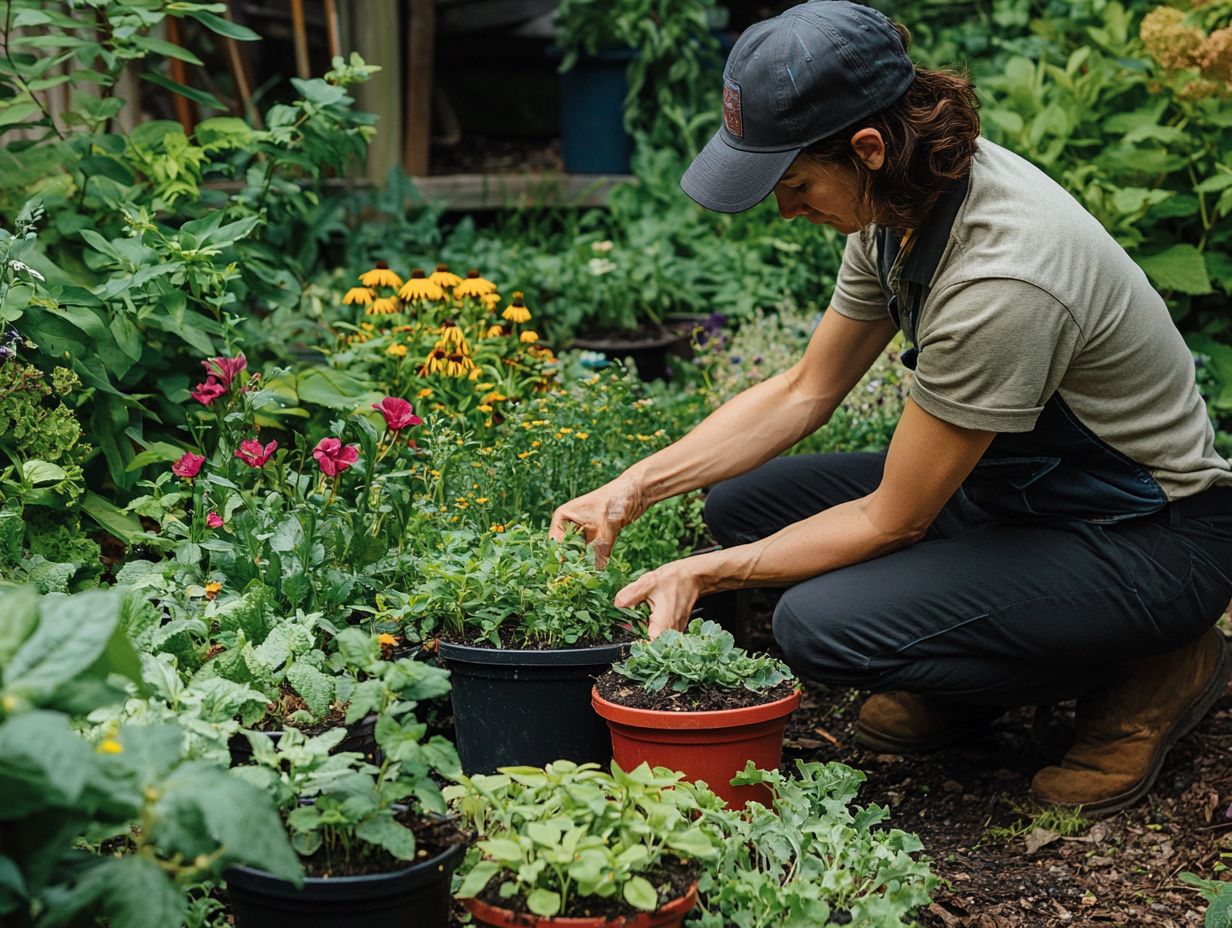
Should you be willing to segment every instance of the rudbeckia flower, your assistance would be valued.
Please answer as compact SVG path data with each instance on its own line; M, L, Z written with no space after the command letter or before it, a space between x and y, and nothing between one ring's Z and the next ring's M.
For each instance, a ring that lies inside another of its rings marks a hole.
M179 460L172 465L171 470L175 476L190 480L196 477L205 461L205 456L197 455L186 451Z
M374 291L367 287L352 287L346 293L343 298L344 305L366 305L372 302L375 296Z
M440 345L465 344L465 337L461 329L455 322L448 320L441 325L440 332Z
M507 396L497 391L493 391L484 396L481 400L481 403L488 405L493 403L507 400Z
M390 431L396 432L414 426L423 424L423 420L415 414L412 404L404 399L396 397L387 397L379 403L373 404L373 408L381 412Z
M391 296L376 299L365 311L368 316L396 314L399 310L398 298Z
M322 439L313 450L313 457L317 460L320 470L327 476L336 477L343 471L353 465L358 460L359 454L357 446L351 445L344 445L337 437L328 437Z
M391 270L386 262L380 260L374 268L359 276L360 282L366 287L373 288L382 286L396 288L402 286L402 280L396 273Z
M433 272L427 279L431 282L442 288L449 289L455 288L460 284L462 279L457 275L449 271L448 266L443 264L438 264Z
M204 586L205 595L207 599L213 601L221 590L224 585L218 581L208 581Z
M524 343L532 344L538 341L539 338L538 333L532 330L525 330L519 337L520 341Z
M433 374L443 369L448 354L445 350L438 348L434 348L429 354L426 359L422 369L422 374Z
M469 297L481 298L485 295L496 291L496 285L480 276L477 270L468 271L466 279L462 280L454 289L453 294L456 299L463 299Z
M523 294L520 292L514 292L511 304L506 308L502 314L502 318L518 324L527 322L531 319L531 315L529 311L525 306L523 302Z
M264 466L277 448L279 443L275 440L263 446L258 439L249 439L242 442L235 452L234 456L240 459L253 468L260 468Z
M414 269L409 278L399 291L399 296L407 302L418 301L442 301L445 297L445 293L441 286L430 278L426 278L424 272L420 269Z
M485 338L491 338L500 337L506 334L503 326L496 324L492 324L487 330L485 334Z
M455 377L459 377L464 376L474 369L474 363L470 357L464 354L458 353L452 353L447 356L445 363L445 372L448 376Z
M386 350L387 354L398 358L402 358L406 356L408 352L407 346L403 344L392 344Z
M499 305L501 298L495 291L484 295L480 298L486 308L490 311L494 310Z
M210 375L205 382L197 385L190 391L190 396L204 406L210 406L214 400L227 393L227 388L220 383L214 375Z

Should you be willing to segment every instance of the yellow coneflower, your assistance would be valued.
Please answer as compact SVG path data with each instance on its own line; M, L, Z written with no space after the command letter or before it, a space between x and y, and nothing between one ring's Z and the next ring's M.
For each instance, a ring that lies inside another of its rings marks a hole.
M374 268L359 276L360 282L366 287L373 288L382 286L396 288L402 286L402 280L395 272L391 270L386 262L380 260Z
M512 322L521 324L527 322L531 319L531 314L525 306L523 302L523 294L520 292L514 292L511 304L502 312L502 318Z
M406 282L399 291L399 296L408 302L419 301L442 301L445 297L445 293L441 286L425 276L422 269L414 269Z
M492 406L488 404L482 404L482 403L476 407L478 410L485 413L492 413Z
M344 296L343 301L344 305L366 305L372 302L375 296L374 291L367 287L353 287L348 290Z
M539 338L538 333L532 330L525 330L519 337L520 341L524 343L532 344L538 341Z
M444 289L452 289L458 286L462 280L459 276L449 271L448 266L443 264L438 264L433 272L427 279L431 282Z
M204 584L204 591L207 599L211 601L215 599L222 588L223 584L217 581L210 581Z
M378 643L383 647L395 647L399 642L399 637L389 633L381 633L378 637Z
M398 358L402 358L406 356L408 352L407 346L403 344L392 344L386 350L387 354Z
M494 324L488 328L485 334L485 338L491 338L502 337L505 333L504 327L498 324Z
M474 369L474 362L469 356L456 352L448 355L445 361L445 365L444 369L446 374L451 377L459 377L467 375L470 371Z
M490 311L494 310L499 304L501 300L500 294L494 291L479 297L487 309Z
M481 398L481 403L486 404L491 404L497 402L505 401L509 398L498 391L492 391Z
M481 277L477 270L470 270L467 275L466 279L462 280L453 290L453 294L456 299L463 299L469 297L481 298L485 295L496 291L495 284Z
M421 374L433 374L442 370L445 366L448 353L440 348L434 348L427 357L421 370Z
M389 315L398 313L400 309L397 297L390 296L376 299L366 310L366 314L370 316L383 315Z
M476 367L470 371L468 379L471 381L477 381L482 374L482 370Z
M395 334L400 334L413 331L417 328L412 324L404 324L396 326L391 329L391 332Z
M446 345L454 344L457 345L465 343L465 337L459 326L453 320L447 320L440 326L440 339L439 344Z
M431 388L426 388L426 387L419 390L417 394L417 398L423 399L430 398L433 392Z

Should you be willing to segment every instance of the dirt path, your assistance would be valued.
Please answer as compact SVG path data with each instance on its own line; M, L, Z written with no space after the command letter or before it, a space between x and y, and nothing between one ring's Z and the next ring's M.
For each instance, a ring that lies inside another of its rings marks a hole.
M1124 926L1130 928L1202 926L1205 905L1199 894L1176 878L1184 870L1215 878L1219 862L1232 865L1232 687L1199 728L1182 740L1171 753L1151 796L1136 808L1096 823L1046 816L1027 799L1028 782L1036 769L1060 759L1073 734L1072 710L1061 709L1033 735L1030 709L1009 714L983 739L964 748L920 758L873 754L854 745L852 726L859 708L860 693L809 686L801 708L790 722L784 760L842 761L868 774L859 801L890 806L892 825L918 833L945 884L919 922L927 928L1051 928L1055 926ZM772 649L767 614L760 615L749 630L753 647Z

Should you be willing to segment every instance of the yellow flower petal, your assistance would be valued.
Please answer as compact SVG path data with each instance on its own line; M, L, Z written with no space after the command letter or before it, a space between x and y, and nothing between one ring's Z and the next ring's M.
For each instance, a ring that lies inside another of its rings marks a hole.
M359 276L360 282L366 287L388 287L397 288L402 285L402 280L395 272L391 270L385 262L378 262L374 268Z

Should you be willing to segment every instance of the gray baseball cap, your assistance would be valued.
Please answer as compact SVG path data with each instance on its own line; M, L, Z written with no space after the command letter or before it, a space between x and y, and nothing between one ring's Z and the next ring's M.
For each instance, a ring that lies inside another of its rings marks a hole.
M891 106L906 91L916 73L896 27L880 11L846 0L810 0L745 30L731 50L723 74L723 124L681 178L683 192L709 210L732 213L750 209L768 195L802 149Z

